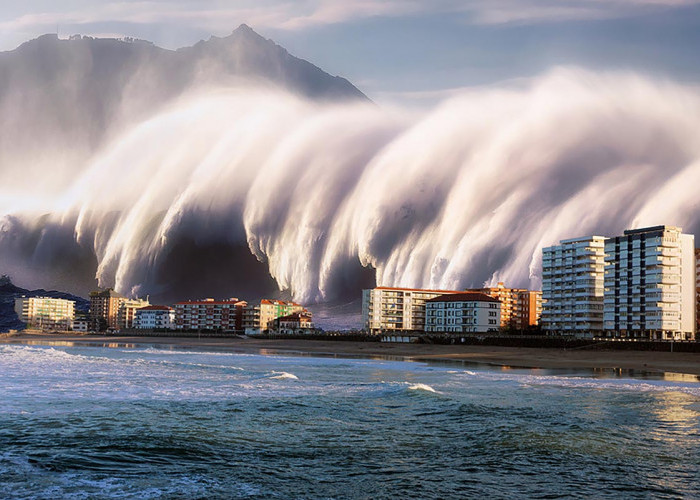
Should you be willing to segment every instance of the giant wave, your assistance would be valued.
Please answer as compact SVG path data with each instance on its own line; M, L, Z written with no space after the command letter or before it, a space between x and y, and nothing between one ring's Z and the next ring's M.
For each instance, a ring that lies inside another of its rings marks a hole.
M589 234L615 234L629 227L666 223L699 229L696 188L700 175L700 89L629 73L597 73L575 68L557 68L523 85L468 89L425 112L380 107L369 103L317 103L282 91L247 87L199 90L122 132L93 155L66 187L34 195L29 181L24 188L0 189L0 254L9 270L32 278L50 272L53 280L72 283L95 276L100 284L131 294L168 294L211 275L223 276L232 293L254 280L286 290L296 299L308 302L330 301L370 284L453 289L504 280L514 286L538 286L541 248L563 238ZM25 166L19 161L12 166L20 178Z

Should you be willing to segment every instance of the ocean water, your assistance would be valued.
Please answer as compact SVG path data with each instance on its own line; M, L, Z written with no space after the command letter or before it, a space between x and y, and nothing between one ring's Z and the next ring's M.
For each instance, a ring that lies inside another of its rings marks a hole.
M4 345L0 347L0 498L374 498L696 498L700 496L700 384L696 377L676 375L638 377L612 372L521 370L383 360L198 351L143 347L105 347Z

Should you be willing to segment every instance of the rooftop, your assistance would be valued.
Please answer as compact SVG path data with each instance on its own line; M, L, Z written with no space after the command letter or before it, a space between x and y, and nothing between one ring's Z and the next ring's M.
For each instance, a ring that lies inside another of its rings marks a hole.
M483 293L477 292L462 292L464 293L449 294L440 296L427 300L428 303L443 302L491 302L500 303L499 300Z
M223 300L216 300L209 298L205 299L184 301L176 302L175 305L246 305L246 301L241 301L236 298L227 299Z
M409 288L393 287L380 286L375 288L371 290L387 290L400 291L423 292L435 293L452 294L461 293L461 291L451 290L426 289Z

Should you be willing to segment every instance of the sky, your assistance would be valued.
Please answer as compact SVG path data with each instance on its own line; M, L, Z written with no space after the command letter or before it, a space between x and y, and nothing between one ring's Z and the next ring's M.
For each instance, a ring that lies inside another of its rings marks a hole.
M431 105L463 88L528 79L554 66L577 66L592 70L631 70L653 76L688 82L700 80L700 0L281 0L42 0L2 1L0 9L0 50L12 50L26 40L57 31L62 38L75 33L97 36L130 36L150 40L162 47L174 49L214 36L224 36L244 22L261 34L276 41L296 56L309 60L330 73L346 77L376 101L396 101Z

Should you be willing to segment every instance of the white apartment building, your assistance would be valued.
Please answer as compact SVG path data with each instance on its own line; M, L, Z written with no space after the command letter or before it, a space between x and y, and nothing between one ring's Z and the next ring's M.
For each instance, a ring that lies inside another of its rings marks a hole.
M604 337L639 338L659 340L691 340L695 338L696 318L696 267L694 241L694 235L682 234L682 228L667 226L657 226L624 231L624 235L608 239L605 245L605 256Z
M571 335L587 338L601 335L603 330L605 251L605 237L599 236L586 237L562 240L559 245L544 248L542 264L542 312L541 321L542 329L552 335Z
M425 331L426 301L442 295L462 293L458 291L416 289L384 287L363 290L363 297L362 312L364 329L372 333L394 330L407 331Z
M463 333L474 332L482 333L498 331L501 324L501 312L502 304L500 300L483 293L475 292L460 293L443 295L427 300L425 304L426 308L425 331L430 332Z
M135 310L134 327L135 329L167 330L175 328L175 311L172 307L157 305L151 305Z
M85 333L89 331L89 321L87 316L76 316L72 324L72 330L75 332L81 332Z
M150 305L148 299L145 300L136 298L137 299L123 299L120 303L118 308L117 317L118 324L120 329L128 329L135 328L134 322L135 316L137 310Z
M45 297L20 297L15 300L15 311L22 322L26 323L29 328L35 328L43 330L62 330L66 331L72 329L75 312L75 302L70 300Z

